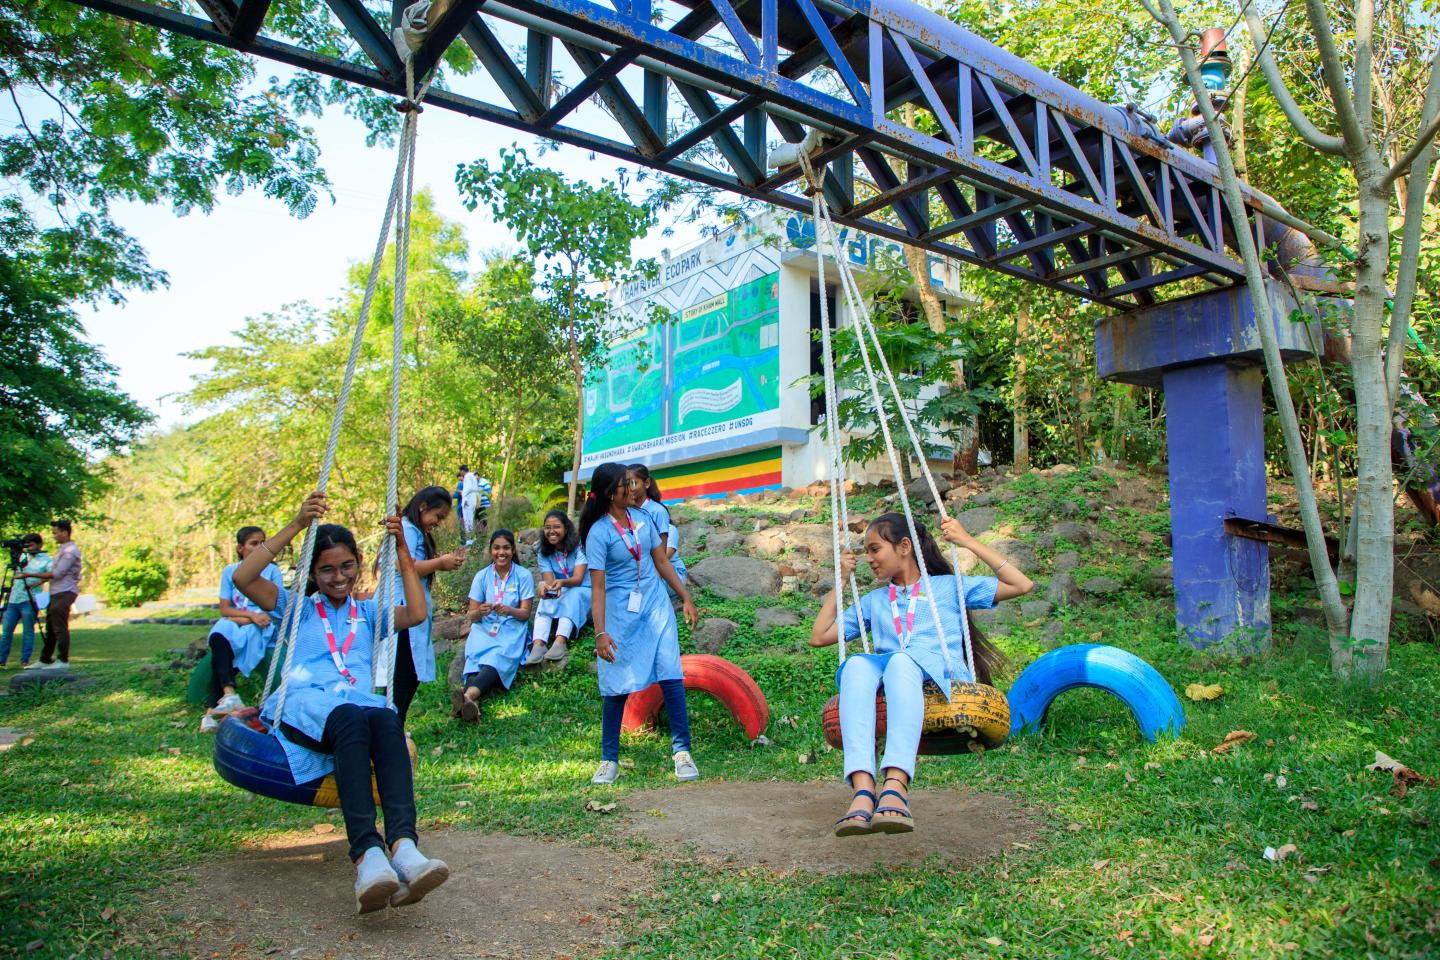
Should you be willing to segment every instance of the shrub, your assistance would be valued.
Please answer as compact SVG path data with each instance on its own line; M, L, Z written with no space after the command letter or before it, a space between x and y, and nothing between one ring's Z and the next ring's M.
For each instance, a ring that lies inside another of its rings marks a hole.
M100 579L102 592L109 604L120 607L132 607L157 599L163 595L168 587L169 567L155 556L152 547L129 547L122 553L122 559L104 571Z

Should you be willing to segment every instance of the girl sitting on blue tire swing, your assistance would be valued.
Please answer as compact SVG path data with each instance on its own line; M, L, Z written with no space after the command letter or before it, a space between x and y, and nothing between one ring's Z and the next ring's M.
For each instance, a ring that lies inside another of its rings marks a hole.
M949 699L952 680L991 683L991 670L1001 662L1001 654L971 627L976 677L968 676L963 658L950 664L955 676L948 676L941 638L928 601L905 515L891 512L872 520L864 537L864 551L874 576L883 583L843 612L844 638L859 637L862 616L875 652L846 656L837 674L845 778L854 791L850 807L834 826L836 836L911 832L915 827L908 800L924 717L924 682L931 679ZM995 577L956 577L932 536L918 520L914 527L945 637L953 646L962 636L958 590L964 589L966 609L992 607L996 602L1021 596L1033 589L1033 582L994 550L978 542L954 517L941 522L942 535L951 543L969 550L995 571ZM810 637L811 646L827 646L839 642L836 620L837 599L832 590L823 603ZM886 747L881 764L886 788L876 798L876 693L883 685L886 703ZM848 581L857 564L856 554L845 550L840 557L842 581Z
M380 614L373 599L357 601L353 595L361 567L361 555L352 532L338 524L319 524L316 529L308 586L296 629L293 656L278 689L284 693L283 715L275 717L279 694L267 698L261 716L280 741L295 782L307 782L334 773L352 858L358 870L355 885L358 913L415 903L449 877L448 865L419 852L411 763L400 717L375 690L373 667ZM291 595L261 574L277 553L328 511L327 497L318 491L307 497L293 521L246 556L233 575L234 587L282 623ZM396 538L397 567L404 589L404 603L393 608L393 624L398 631L425 621L428 612L423 589L404 538L400 516L386 518L387 534ZM378 834L371 769L383 812L388 844Z

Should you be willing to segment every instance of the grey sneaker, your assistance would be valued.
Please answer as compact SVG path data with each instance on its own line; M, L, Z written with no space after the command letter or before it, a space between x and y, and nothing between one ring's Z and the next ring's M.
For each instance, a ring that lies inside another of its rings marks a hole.
M618 763L614 761L602 761L591 780L592 785L614 785L618 779L620 770Z
M569 654L567 639L557 639L545 655L544 659L550 661L560 661L565 659Z
M674 768L676 779L680 781L691 781L699 779L700 775L691 755L688 751L680 751L674 754Z
M527 666L534 666L539 664L545 659L546 651L543 645L532 646L530 653L522 665Z

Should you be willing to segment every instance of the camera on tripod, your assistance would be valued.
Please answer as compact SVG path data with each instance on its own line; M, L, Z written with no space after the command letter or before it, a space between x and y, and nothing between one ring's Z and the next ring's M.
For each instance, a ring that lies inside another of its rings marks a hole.
M8 548L10 556L10 564L11 568L18 569L23 566L22 559L22 555L24 551L25 539L16 537L0 540L0 548Z

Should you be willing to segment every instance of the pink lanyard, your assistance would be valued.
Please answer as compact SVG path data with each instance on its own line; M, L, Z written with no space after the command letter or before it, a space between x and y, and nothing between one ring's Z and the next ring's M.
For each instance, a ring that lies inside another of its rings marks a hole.
M633 557L637 564L637 585L640 579L642 567L641 562L642 551L633 524L630 520L627 512L626 520L629 527L629 535L616 519L611 518L626 549ZM635 544L631 546L629 536L634 534Z
M494 569L492 565L491 572L491 579L492 583L495 587L495 596L492 606L492 616L499 617L501 616L494 611L494 605L502 604L505 599L505 592L510 574L508 573L496 583ZM500 625L497 621L490 629L489 632L492 637L498 635Z
M910 588L910 594L907 606L903 628L897 600L897 587L892 583L889 588L889 601L895 629L901 648L905 649L914 631L915 609L920 586L919 581Z
M563 577L567 578L573 573L568 563L568 553L563 550L559 551L561 558L559 564Z
M344 658L354 641L359 620L356 601L351 597L349 601L349 631L343 647L337 647L337 643L326 612L323 598L316 598L316 608L324 629L331 658L337 669L346 680L353 685L357 682L346 666Z

